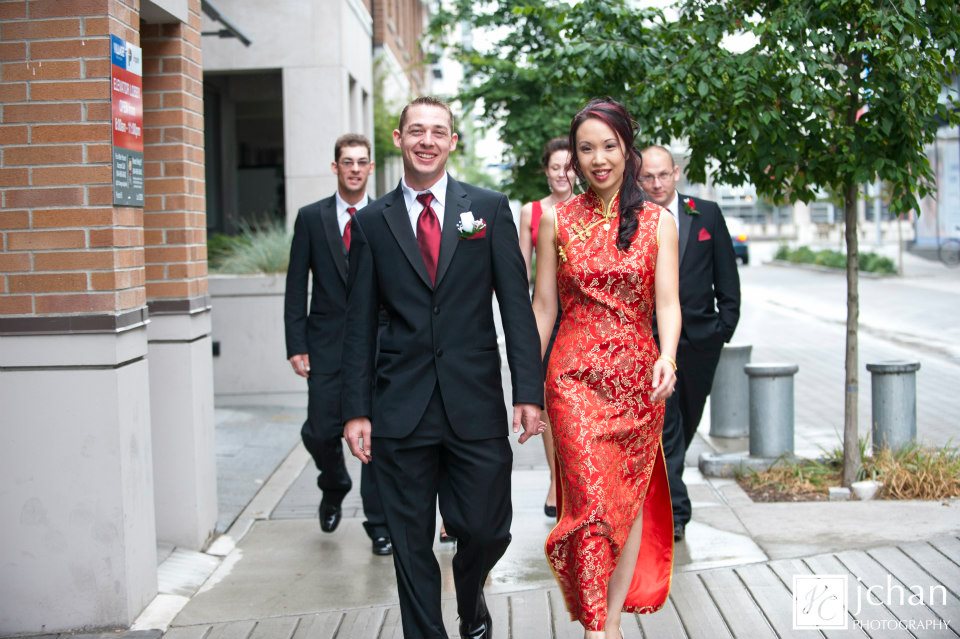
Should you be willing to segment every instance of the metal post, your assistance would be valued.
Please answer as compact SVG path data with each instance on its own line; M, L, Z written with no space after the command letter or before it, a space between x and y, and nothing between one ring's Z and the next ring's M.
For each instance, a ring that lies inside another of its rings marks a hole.
M888 361L865 365L871 375L872 413L872 438L874 455L882 448L897 450L916 441L916 372L920 367L920 362L898 361Z
M727 345L723 347L714 377L710 397L710 428L709 433L711 437L737 438L749 436L749 388L748 379L744 372L744 366L749 363L753 345Z
M768 458L776 458L786 454L792 455L794 450L794 400L793 377L800 368L795 364L746 364L744 370L749 379L749 433L750 437L749 450L751 457Z

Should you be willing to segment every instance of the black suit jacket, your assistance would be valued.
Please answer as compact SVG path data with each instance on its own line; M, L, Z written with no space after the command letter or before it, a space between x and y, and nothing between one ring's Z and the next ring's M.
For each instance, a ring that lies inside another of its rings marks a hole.
M338 224L335 195L300 208L296 218L286 279L284 317L287 357L307 353L310 359L308 418L314 436L321 438L335 438L342 434L342 421L340 417L340 383L341 349L346 309L347 258ZM312 271L312 291L308 310L308 277Z
M740 281L731 238L719 206L714 202L679 194L679 294L682 317L682 337L696 349L719 349L732 338L740 316ZM693 200L695 214L690 214L683 204Z
M502 317L513 390L513 403L543 404L539 339L529 298L526 274L511 210L504 195L448 179L436 285L431 284L419 250L400 187L359 211L352 222L347 319L343 348L343 419L369 416L375 437L401 438L410 434L419 422L438 382L446 414L455 432L464 439L485 439L509 434L500 373L501 366L492 308L492 296L495 290ZM484 238L459 239L457 225L462 211L487 222ZM389 319L381 332L377 351L377 315L381 307Z

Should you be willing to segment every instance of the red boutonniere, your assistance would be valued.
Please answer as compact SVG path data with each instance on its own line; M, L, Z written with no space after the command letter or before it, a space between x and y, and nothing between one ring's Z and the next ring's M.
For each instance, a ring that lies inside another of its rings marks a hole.
M699 211L697 211L694 199L689 197L683 200L683 204L686 214L695 216L699 215Z

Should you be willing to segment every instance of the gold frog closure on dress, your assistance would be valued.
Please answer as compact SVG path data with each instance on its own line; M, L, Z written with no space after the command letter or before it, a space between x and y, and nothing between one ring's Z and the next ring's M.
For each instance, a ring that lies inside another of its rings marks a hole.
M603 223L603 229L608 232L611 227L610 220L618 215L614 210L614 202L619 203L619 192L604 208L602 201L591 192L584 195L592 195L595 202L594 212L600 218L591 220L578 220L571 225L570 233L582 242L586 242L591 237L592 229ZM565 245L560 244L558 229L558 221L559 217L554 210L555 239L559 258L562 263L567 261L567 248L573 240L572 236Z

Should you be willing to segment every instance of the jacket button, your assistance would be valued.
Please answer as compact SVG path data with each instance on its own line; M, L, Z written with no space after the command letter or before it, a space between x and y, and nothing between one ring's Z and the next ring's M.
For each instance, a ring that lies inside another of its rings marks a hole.
M443 350L441 349L437 349L436 351L436 355L438 358L443 356Z
M436 316L437 315L440 313L440 309L438 305L433 308L433 312Z

